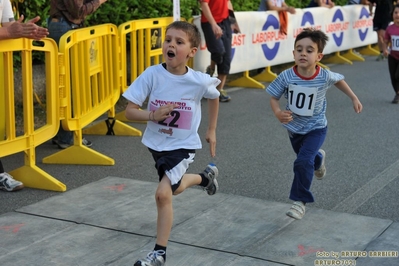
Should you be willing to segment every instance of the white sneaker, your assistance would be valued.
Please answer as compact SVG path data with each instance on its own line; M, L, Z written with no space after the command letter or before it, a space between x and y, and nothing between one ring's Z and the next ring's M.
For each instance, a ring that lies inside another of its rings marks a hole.
M25 188L24 187L23 183L14 179L13 178L11 175L5 172L0 174L0 189L10 192L19 190L23 188Z
M291 207L287 212L286 215L292 218L299 220L304 216L305 212L305 205L300 201L295 201Z
M165 253L165 251L161 250L157 250L159 251L153 251L147 254L147 255L146 259L142 260L139 260L135 262L134 266L164 266L165 264L165 262L163 256Z
M314 174L318 180L322 180L326 173L325 160L326 154L324 150L320 149L319 150L319 151L322 155L322 160L321 165L318 169L314 171Z
M218 174L218 170L215 164L210 163L212 164L208 164L206 168L203 173L205 176L209 181L208 185L205 187L204 188L208 195L214 195L219 190L219 186L217 180Z

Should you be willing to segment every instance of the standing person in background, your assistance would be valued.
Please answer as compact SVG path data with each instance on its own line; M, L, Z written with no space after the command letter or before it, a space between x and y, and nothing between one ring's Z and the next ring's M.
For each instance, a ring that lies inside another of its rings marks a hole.
M0 20L1 24L0 31L0 40L14 39L21 38L28 38L36 40L40 40L48 35L48 30L37 25L35 23L39 21L40 17L38 16L33 19L29 20L27 23L23 23L24 18L23 14L16 22L15 20L10 0L5 0L0 3ZM23 183L14 179L11 175L5 172L2 162L0 160L0 189L8 192L20 190L24 187Z
M285 11L295 15L296 12L295 7L291 7L286 4L284 0L261 0L258 10L259 11L266 11L270 10L281 11Z
M323 58L323 51L329 38L323 31L311 29L305 29L295 38L293 55L295 62L295 66L282 72L267 88L266 92L270 95L270 104L275 116L287 130L291 145L297 157L293 165L294 178L292 184L289 198L294 201L292 206L285 214L295 219L302 219L305 213L305 204L314 202L314 197L310 190L314 175L320 181L326 174L325 160L327 154L321 148L326 137L327 131L326 109L327 105L326 94L328 89L333 85L349 97L356 113L360 113L362 109L362 104L346 82L343 75L326 70L316 64ZM279 102L282 96L287 100L285 109L281 110Z
M395 95L392 103L396 104L399 103L399 46L398 42L399 38L399 5L397 4L394 9L393 14L393 24L389 25L386 29L384 39L384 56L388 58L388 64L391 83L395 92Z
M375 4L375 11L373 19L373 30L377 32L378 45L380 52L376 60L381 62L384 58L383 52L384 50L384 42L385 30L388 26L392 19L393 4L392 0L369 0L369 8L370 16L373 16L373 9Z
M348 5L368 5L370 4L368 0L348 0L347 6Z
M335 3L331 0L311 0L307 7L309 8L312 7L324 7L331 8L335 6Z
M286 12L293 14L297 13L296 12L295 7L291 7L286 4L284 0L261 0L258 10L259 11L266 11L273 10L278 12L279 13L280 25L280 32L285 35L287 34L288 19L287 18ZM261 73L264 69L263 67L257 70L257 73Z
M213 77L216 65L217 67L218 79L221 81L217 88L220 92L219 101L223 102L227 102L231 100L231 97L224 91L224 87L228 73L229 74L231 63L231 52L232 34L231 23L229 19L229 10L233 11L233 7L230 0L199 0L201 5L201 27L203 31L208 51L211 53L211 65L207 68L206 73Z
M49 37L53 39L59 46L59 41L62 35L71 30L80 28L84 26L84 21L88 15L92 14L99 8L101 4L105 3L108 0L50 0L50 15L48 22ZM73 132L64 130L61 123L56 137L53 139L53 143L58 145L59 148L65 149L72 145L73 145ZM88 147L92 146L92 142L84 138L82 140L82 144Z

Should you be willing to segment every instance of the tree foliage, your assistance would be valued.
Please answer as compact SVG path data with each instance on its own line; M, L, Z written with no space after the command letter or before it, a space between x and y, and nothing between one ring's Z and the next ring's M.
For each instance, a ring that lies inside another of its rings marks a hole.
M121 0L123 1L108 0L93 14L88 17L86 21L86 25L95 25L109 23L119 25L127 21L141 19L163 17L173 16L173 0ZM38 15L42 18L41 25L46 27L46 18L48 17L50 8L50 0L10 0L13 4L16 17L19 14L24 14L25 18L31 18ZM180 8L181 16L188 20L194 16L200 14L200 6L198 0L180 0ZM261 0L232 0L235 11L256 11ZM286 0L286 3L297 8L305 8L310 0ZM345 5L348 0L335 0L336 5Z

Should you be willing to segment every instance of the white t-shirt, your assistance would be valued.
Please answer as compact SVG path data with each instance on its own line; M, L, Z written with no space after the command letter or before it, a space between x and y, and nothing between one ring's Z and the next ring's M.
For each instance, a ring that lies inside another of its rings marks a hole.
M10 0L0 0L0 19L1 23L5 23L10 22L14 20L14 16Z
M123 94L126 99L140 106L149 98L147 109L151 111L157 109L161 106L170 103L176 103L180 106L171 112L171 117L163 121L148 121L147 126L142 139L142 143L153 150L160 151L167 151L179 149L198 149L202 148L201 140L197 132L201 121L201 98L215 99L219 97L219 91L215 88L221 81L206 74L188 68L188 72L183 75L176 75L172 74L165 69L161 63L147 68L129 87Z

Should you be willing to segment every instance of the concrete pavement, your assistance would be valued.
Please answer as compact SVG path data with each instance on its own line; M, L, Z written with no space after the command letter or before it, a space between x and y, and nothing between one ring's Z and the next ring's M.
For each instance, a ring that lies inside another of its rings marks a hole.
M209 197L202 189L191 188L174 199L174 224L168 248L167 265L176 266L269 265L273 266L284 265L398 265L399 237L399 224L389 220L336 212L309 207L306 214L302 220L296 221L286 216L285 211L291 206L287 204L221 193ZM153 248L156 231L156 211L154 199L156 184L117 177L107 177L102 179L0 216L0 260L2 266L27 265L33 266L52 265L113 265L117 266L132 265L136 259L144 256Z

